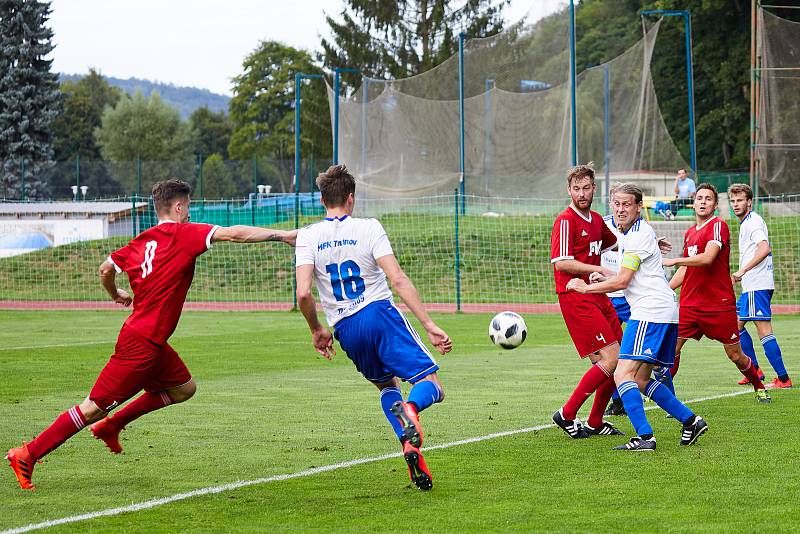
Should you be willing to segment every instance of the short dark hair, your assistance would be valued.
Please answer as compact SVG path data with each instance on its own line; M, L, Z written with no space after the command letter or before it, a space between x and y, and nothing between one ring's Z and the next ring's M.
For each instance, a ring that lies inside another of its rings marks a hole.
M616 188L615 194L622 194L633 195L637 204L642 203L643 199L643 193L640 187L635 184L631 183L623 183Z
M153 185L152 191L152 195L156 211L159 212L167 210L175 199L184 197L188 198L191 194L192 188L188 183L178 179L173 178L157 182Z
M729 186L728 193L729 198L731 194L740 194L744 193L747 200L753 200L754 195L751 187L747 184L736 183Z
M696 187L696 189L695 194L701 190L703 189L707 189L713 192L715 201L715 203L718 203L718 192L715 186L709 183L703 183Z
M344 164L329 167L325 172L318 175L316 182L321 194L322 200L326 207L330 208L344 205L349 195L355 193L355 179L349 172Z
M595 182L594 162L590 162L583 165L578 165L569 169L567 177L568 187L571 186L572 181L588 177L593 185Z

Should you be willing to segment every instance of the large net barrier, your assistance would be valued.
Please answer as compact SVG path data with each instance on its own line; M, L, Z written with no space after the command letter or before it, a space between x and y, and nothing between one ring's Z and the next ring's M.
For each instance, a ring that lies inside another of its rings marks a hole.
M388 232L396 256L419 290L424 301L436 310L495 311L514 309L521 311L557 311L550 258L550 239L554 217L566 207L566 200L472 196L466 197L466 213L456 208L461 199L453 193L448 195L358 200L355 216L377 216ZM138 198L132 202L66 203L0 204L0 257L0 285L0 308L46 309L59 308L114 308L98 280L98 266L114 250L126 244L133 235L157 223L149 198ZM294 249L279 243L251 244L218 243L198 259L194 283L187 302L189 308L227 310L287 310L293 307ZM258 198L218 201L192 201L191 221L225 225L242 224L290 228L319 221L323 215L318 193L293 195L265 195ZM757 199L758 210L767 220L775 265L776 289L773 302L787 310L800 311L800 195ZM684 231L695 221L688 218L675 221L653 220L657 233L668 236L678 252ZM732 234L732 270L738 262L738 224L724 201L720 215L728 221ZM89 224L96 224L107 236L88 240ZM127 276L117 277L121 287L127 287ZM78 204L78 211L69 211L69 204ZM604 211L599 201L593 207Z
M753 171L756 183L760 190L772 194L790 193L800 191L800 90L800 23L782 18L760 6L757 17L755 58L756 62L753 79L754 116Z
M466 195L505 197L556 198L563 196L565 171L571 164L572 129L568 15L562 11L530 25L520 23L493 37L466 40L462 56L455 55L431 70L413 77L395 80L364 79L353 95L339 96L339 161L347 164L360 182L359 198L377 198L448 194L460 185L462 153ZM639 181L649 194L673 194L662 190L663 175L686 165L668 133L661 116L650 72L650 62L660 23L648 28L640 41L613 61L583 71L576 79L577 149L579 162L595 161L601 183L607 166L612 180ZM459 69L463 67L463 98L459 86ZM337 96L330 90L331 110ZM463 151L461 131L463 115Z

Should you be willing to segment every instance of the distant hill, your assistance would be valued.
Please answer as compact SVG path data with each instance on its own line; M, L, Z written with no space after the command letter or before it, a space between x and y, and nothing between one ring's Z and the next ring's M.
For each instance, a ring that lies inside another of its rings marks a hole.
M195 109L206 106L211 110L216 112L224 110L227 114L230 97L214 93L208 90L192 87L181 87L170 84L150 81L136 78L122 79L104 76L110 85L119 87L131 96L138 90L148 97L154 91L158 92L162 100L178 110L184 119L188 118ZM59 73L60 81L78 81L85 75Z

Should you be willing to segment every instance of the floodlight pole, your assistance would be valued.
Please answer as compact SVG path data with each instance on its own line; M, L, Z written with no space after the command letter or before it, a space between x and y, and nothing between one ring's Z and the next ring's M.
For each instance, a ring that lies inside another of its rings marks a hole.
M334 91L335 95L334 102L334 129L333 152L333 164L338 165L339 161L338 157L339 147L339 111L340 105L339 101L340 93L340 77L341 73L356 73L360 72L360 69L354 68L337 68L334 69Z
M577 132L576 89L576 65L575 42L576 35L575 28L575 13L574 0L570 0L569 8L570 52L570 77L571 99L571 162L572 166L577 165Z
M484 133L484 178L487 194L489 189L489 180L492 164L492 151L490 133L492 125L492 103L493 95L492 90L496 85L496 80L488 77L485 81L485 90L484 104L485 108Z
M295 74L295 125L295 167L293 177L293 186L295 194L294 227L299 228L299 177L301 157L301 88L303 79L323 78L322 74L305 74L299 72ZM297 310L296 285L296 281L293 277L293 309Z
M698 175L696 152L695 120L694 111L693 67L692 62L691 25L691 15L689 10L643 10L640 15L680 16L684 18L686 61L688 97L690 140L690 149L691 167L696 177Z
M458 59L459 71L458 69L459 80L459 107L460 129L460 175L459 186L461 197L461 210L462 216L465 212L465 139L464 94L464 45L466 37L465 32L459 33Z

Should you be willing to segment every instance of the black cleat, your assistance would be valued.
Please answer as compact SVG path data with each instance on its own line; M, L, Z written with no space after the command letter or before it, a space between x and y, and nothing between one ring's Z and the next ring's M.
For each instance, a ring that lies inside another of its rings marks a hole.
M604 413L604 416L623 416L627 415L623 404L622 399L612 399L608 407Z
M588 425L588 424L584 427L590 435L604 436L617 435L624 435L624 433L616 428L609 422L603 420L603 424L596 429Z
M612 450L642 451L656 451L656 441L654 437L648 439L644 439L636 436L630 439L628 443L614 447Z
M686 446L694 444L700 436L708 430L708 425L700 416L694 416L694 418L689 422L683 425L683 429L682 429L680 445Z
M577 419L573 420L568 420L564 418L560 408L552 417L553 422L565 432L570 437L574 439L580 439L589 438L590 435Z

